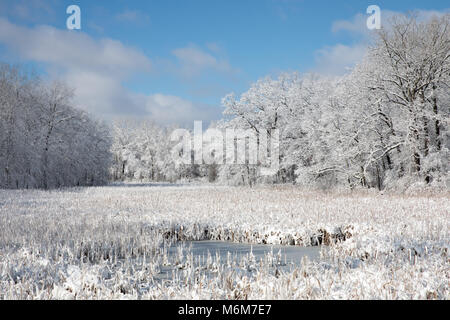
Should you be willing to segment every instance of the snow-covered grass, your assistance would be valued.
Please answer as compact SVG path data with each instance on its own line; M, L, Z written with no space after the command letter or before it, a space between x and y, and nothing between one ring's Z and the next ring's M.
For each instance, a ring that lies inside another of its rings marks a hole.
M302 190L291 186L257 187L253 188L238 187L169 185L136 185L130 184L93 188L76 188L57 191L20 190L14 191L0 190L0 299L149 299L222 299L448 299L450 274L449 252L450 194L384 195L376 193L326 193ZM303 261L301 265L288 271L273 271L274 259L269 256L260 261L253 261L251 256L225 261L211 255L200 269L194 262L189 249L182 250L175 256L168 254L168 246L183 240L215 240L267 244L280 244L304 246L326 244L321 261ZM168 266L172 267L171 281L161 281L157 278Z

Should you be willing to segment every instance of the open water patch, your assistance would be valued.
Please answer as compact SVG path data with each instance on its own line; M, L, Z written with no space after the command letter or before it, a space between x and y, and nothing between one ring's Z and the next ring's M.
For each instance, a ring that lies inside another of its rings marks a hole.
M272 274L284 272L289 272L301 265L302 259L307 258L313 261L320 261L321 246L310 247L271 245L237 243L221 241L207 241L189 241L177 242L167 248L167 264L160 267L159 273L154 278L158 281L172 281L176 279L188 277L198 277L204 274L209 278L220 274L227 271L232 271L250 276L263 269Z

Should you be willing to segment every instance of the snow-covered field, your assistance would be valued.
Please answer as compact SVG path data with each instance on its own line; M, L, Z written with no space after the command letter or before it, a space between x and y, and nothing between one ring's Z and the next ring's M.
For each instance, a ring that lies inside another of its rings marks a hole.
M247 188L243 187L143 185L130 184L93 188L79 188L56 191L14 191L0 190L0 299L198 299L449 299L450 194L384 195L376 193L328 193L305 191L289 186ZM270 253L258 261L251 255L223 259L212 254L199 266L189 249L181 246L183 240L219 240L245 243L307 246L325 244L319 261L303 260L301 264L288 270L281 268L282 261ZM167 282L157 278L169 267L173 274ZM177 255L168 254L170 245L180 245Z

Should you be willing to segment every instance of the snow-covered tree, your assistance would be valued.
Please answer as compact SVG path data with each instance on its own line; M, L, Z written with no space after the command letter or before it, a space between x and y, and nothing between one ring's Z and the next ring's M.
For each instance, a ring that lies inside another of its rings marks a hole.
M71 102L72 92L65 84L56 82L51 84L43 81L20 68L2 64L0 70L0 186L4 188L50 188L66 186L104 184L108 179L108 168L110 164L110 142L108 130L103 124L93 119L84 112L73 107Z

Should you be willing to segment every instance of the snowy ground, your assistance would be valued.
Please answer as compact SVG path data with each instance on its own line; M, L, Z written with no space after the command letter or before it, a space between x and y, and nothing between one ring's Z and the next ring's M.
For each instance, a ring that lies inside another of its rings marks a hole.
M304 191L294 187L257 187L252 189L241 187L147 185L143 184L71 189L59 191L0 191L0 299L140 299L192 299L444 299L449 299L450 194L393 195L389 196L375 193L327 193ZM285 269L275 252L258 259L250 254L226 259L213 255L209 256L199 265L191 249L181 246L183 240L215 240L242 243L307 246L325 244L320 261L305 259L295 268ZM172 272L171 281L157 281L169 268ZM174 244L180 247L175 255L169 253Z

